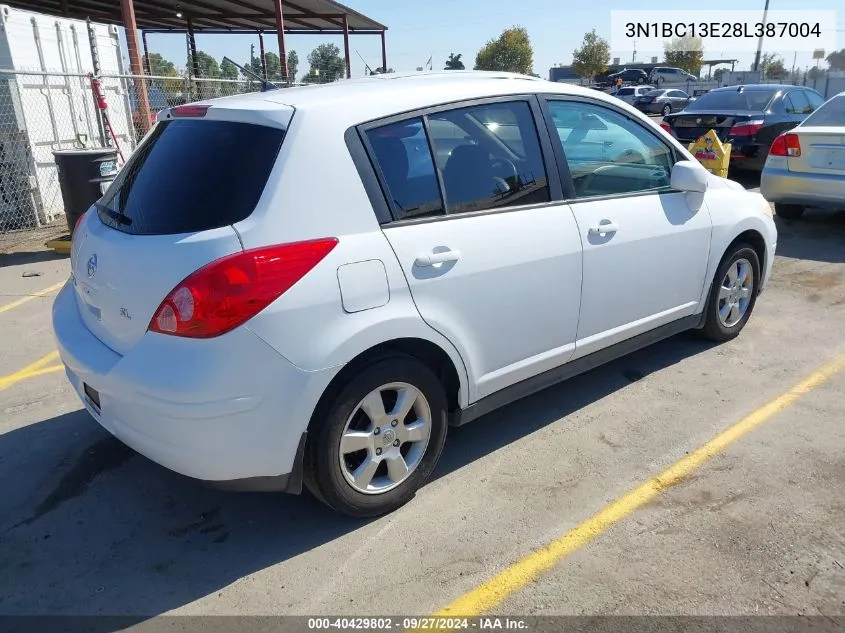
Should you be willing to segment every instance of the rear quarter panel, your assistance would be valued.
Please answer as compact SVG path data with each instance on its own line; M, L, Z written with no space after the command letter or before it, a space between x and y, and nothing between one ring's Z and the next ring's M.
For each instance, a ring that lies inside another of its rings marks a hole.
M266 202L247 219L235 225L245 248L327 237L338 237L338 245L325 259L283 295L248 323L249 328L297 367L310 371L341 366L378 344L401 338L419 338L436 344L449 356L456 368L460 382L460 404L468 405L468 385L473 384L460 355L451 343L423 321L411 297L409 287L398 261L377 220L363 184L344 141L345 125L321 114L298 110L293 119L280 155L269 180ZM388 300L384 305L352 313L344 311L337 271L342 266L371 260L381 260L386 273Z

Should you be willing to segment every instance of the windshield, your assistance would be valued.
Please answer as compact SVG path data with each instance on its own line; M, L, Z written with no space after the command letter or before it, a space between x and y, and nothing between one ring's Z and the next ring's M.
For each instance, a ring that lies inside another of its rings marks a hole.
M173 234L201 231L233 224L247 218L258 203L283 140L285 130L258 125L225 121L177 120L159 123L142 145L138 147L97 206L101 220L113 228L131 234Z
M825 103L807 117L801 127L845 126L845 94L841 94L834 97Z
M686 111L723 110L756 111L765 111L778 90L776 89L745 90L721 90L708 92L701 96L687 107Z

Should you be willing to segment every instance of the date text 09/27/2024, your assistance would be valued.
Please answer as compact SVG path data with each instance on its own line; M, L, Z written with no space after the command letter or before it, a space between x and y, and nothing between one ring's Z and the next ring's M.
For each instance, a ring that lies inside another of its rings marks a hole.
M647 23L627 22L625 26L625 37L634 38L756 38L764 37L773 38L793 37L798 38L821 37L821 27L819 23L775 22L760 23L734 22L651 22Z

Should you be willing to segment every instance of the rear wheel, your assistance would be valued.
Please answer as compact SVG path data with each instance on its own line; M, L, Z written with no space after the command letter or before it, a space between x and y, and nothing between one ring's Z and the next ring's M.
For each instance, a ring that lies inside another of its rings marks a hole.
M775 213L779 216L785 219L798 219L803 215L805 208L800 205L775 203Z
M756 302L757 292L761 275L759 257L749 244L741 243L731 247L725 255L716 272L707 304L705 323L701 333L704 337L717 342L728 341L738 336L750 317Z
M672 113L672 108L670 104L666 104L662 109L662 113L664 117Z
M306 447L305 484L314 495L337 511L355 517L371 517L387 513L408 502L429 477L442 452L447 428L447 401L441 382L428 367L413 357L397 355L378 360L356 375L340 392L322 419L314 421Z

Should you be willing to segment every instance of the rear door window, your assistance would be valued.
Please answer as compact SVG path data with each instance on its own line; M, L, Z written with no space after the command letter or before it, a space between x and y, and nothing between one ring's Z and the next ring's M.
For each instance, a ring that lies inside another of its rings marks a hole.
M368 130L366 134L376 163L382 175L394 216L396 220L443 215L443 206L435 167L422 119L418 117ZM463 134L458 128L445 126L440 130L449 138L462 138Z
M98 215L105 224L123 232L142 235L173 234L203 231L233 224L245 219L252 213L262 194L284 138L285 130L252 124L214 120L176 120L160 122L132 155L98 205Z
M807 98L813 111L818 108L825 103L825 99L822 96L815 92L810 90L806 90L805 95Z
M550 202L550 193L537 130L530 107L524 100L475 106L434 113L428 116L433 145L442 175L449 214ZM450 123L462 131L460 144L454 145L455 135L441 136L440 130L451 129ZM445 144L449 149L448 154L440 148Z
M811 112L812 109L806 95L805 91L801 90L793 90L788 93L784 99L784 103L787 114L805 114Z

